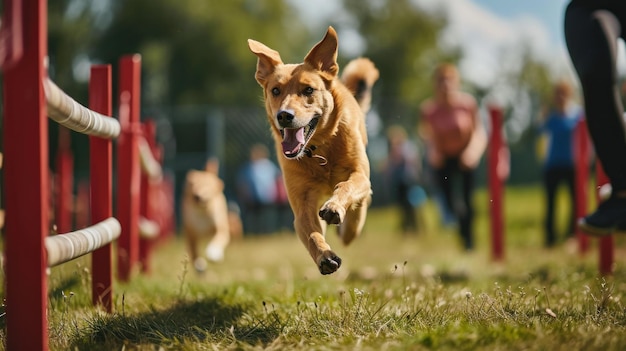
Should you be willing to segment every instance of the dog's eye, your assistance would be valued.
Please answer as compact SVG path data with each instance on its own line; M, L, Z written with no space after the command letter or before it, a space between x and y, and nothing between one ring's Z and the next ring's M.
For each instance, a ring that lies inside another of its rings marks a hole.
M303 91L303 95L307 96L311 96L313 94L314 90L312 87L306 87Z
M275 87L271 90L271 92L273 96L277 96L280 95L281 92L279 88Z

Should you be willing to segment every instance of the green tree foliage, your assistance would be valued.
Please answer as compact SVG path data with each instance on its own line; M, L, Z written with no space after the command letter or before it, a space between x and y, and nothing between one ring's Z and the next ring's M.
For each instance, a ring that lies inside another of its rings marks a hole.
M94 37L96 30L94 23L95 16L87 2L72 0L49 1L48 8L48 38L49 72L50 77L69 94L82 103L86 103L87 97L87 85L85 80L78 79L75 69L78 69L81 58L87 61L86 54L94 44Z
M382 1L364 0L343 0L344 7L354 19L353 23L365 39L366 47L363 55L369 57L375 62L381 73L381 78L377 85L379 96L386 105L386 109L390 109L392 105L398 104L415 112L421 101L432 93L431 80L432 71L436 64L442 61L456 62L460 56L460 50L453 48L447 49L440 46L439 40L440 34L446 25L446 18L442 15L429 13L418 7L411 0L388 0ZM408 118L413 126L417 112ZM386 121L397 116L387 116Z
M94 56L108 62L116 62L120 54L137 52L142 54L144 73L144 99L146 103L179 105L184 104L252 104L258 102L259 91L254 80L256 57L249 52L247 45L248 38L266 41L276 49L288 55L299 48L299 43L307 42L306 28L293 19L297 16L283 0L135 0L131 1L113 0L114 19L93 48Z

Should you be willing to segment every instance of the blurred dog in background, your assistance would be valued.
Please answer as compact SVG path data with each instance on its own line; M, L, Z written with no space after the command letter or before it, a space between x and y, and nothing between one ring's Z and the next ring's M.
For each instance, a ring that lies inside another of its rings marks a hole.
M206 162L205 170L191 170L187 173L183 197L181 203L181 214L184 234L191 260L197 272L203 272L207 267L207 261L216 262L223 260L225 249L231 240L231 227L235 230L234 237L241 237L241 224L239 218L236 214L229 212L227 201L223 192L225 183L218 177L219 164L217 160L211 159ZM204 251L204 255L199 255L199 241L211 238Z

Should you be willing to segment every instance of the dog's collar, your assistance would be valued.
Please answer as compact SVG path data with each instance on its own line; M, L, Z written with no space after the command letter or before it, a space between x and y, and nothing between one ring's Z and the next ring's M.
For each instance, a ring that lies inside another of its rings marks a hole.
M326 165L328 162L326 158L320 155L314 154L312 153L318 148L314 145L310 145L309 147L304 150L305 155L310 158L314 157L320 159L320 161L319 165L322 166Z
M313 155L312 152L318 148L314 145L311 145L311 146L305 149L304 152L310 159Z

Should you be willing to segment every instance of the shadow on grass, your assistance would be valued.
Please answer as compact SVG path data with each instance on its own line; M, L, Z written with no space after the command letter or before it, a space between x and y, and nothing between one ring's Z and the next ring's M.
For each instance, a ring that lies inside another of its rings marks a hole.
M154 308L150 311L131 315L116 314L110 315L95 315L89 322L89 326L81 331L72 344L72 348L93 350L102 349L121 349L133 345L162 345L179 346L188 342L198 342L228 344L235 341L255 345L269 343L277 337L282 327L278 319L262 318L251 317L246 311L246 307L238 304L230 305L214 296L202 300L178 302L171 307L162 310Z

